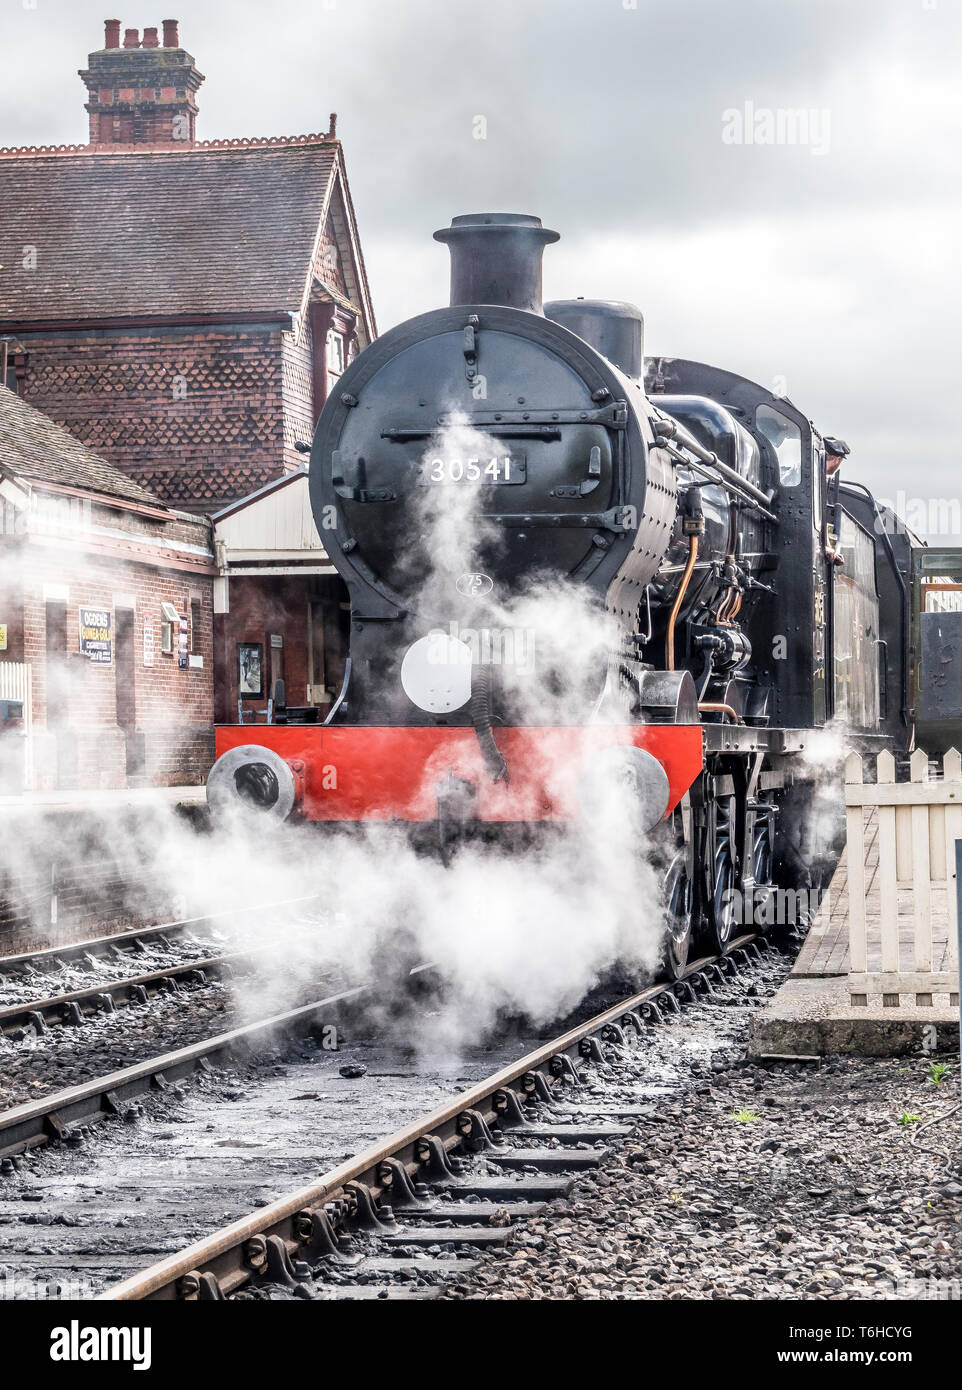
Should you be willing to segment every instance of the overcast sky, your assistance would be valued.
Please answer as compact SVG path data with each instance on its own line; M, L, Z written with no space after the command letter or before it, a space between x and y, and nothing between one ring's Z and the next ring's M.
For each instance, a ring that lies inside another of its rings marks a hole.
M172 16L206 80L199 94L199 138L299 133L326 129L328 112L336 109L380 329L447 301L447 252L430 234L459 212L497 210L536 213L564 239L545 254L545 297L599 296L634 300L645 312L647 351L707 360L771 385L776 377L823 431L845 437L854 449L849 471L886 498L958 498L962 485L958 437L960 282L962 0L322 0L178 0L111 7L106 0L0 0L0 50L5 54L0 145L87 141L84 87L75 72L102 43L104 17L141 29ZM779 115L791 121L807 143L764 143ZM785 112L809 112L807 132Z

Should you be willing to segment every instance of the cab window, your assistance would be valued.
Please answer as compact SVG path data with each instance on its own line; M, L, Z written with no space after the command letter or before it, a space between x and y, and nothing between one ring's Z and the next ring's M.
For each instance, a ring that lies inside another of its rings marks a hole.
M797 486L801 482L802 460L802 449L801 432L798 425L773 407L761 404L756 411L756 427L772 446L778 461L780 486L788 488Z

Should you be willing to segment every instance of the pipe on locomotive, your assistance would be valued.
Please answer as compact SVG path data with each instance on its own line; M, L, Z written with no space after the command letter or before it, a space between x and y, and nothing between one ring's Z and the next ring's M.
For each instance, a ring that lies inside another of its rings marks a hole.
M666 640L666 669L672 672L675 668L675 649L674 640L676 620L686 593L697 558L699 545L698 534L694 533L689 536L689 554L685 569L668 620Z

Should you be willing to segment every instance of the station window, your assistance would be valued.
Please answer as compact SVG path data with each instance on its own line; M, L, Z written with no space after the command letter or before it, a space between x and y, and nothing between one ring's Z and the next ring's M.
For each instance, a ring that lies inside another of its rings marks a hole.
M802 449L801 432L798 425L773 407L761 404L756 411L756 425L759 431L773 447L778 462L780 486L788 488L797 486L801 480Z
M328 335L327 344L327 365L330 372L340 375L344 371L345 361L344 339L342 334L333 331Z
M161 652L165 655L173 655L176 631L179 620L178 611L174 604L167 601L162 601L161 606L162 613L161 630Z
M923 611L928 613L937 612L962 612L962 584L960 584L958 575L934 575L926 575L922 585L923 603Z

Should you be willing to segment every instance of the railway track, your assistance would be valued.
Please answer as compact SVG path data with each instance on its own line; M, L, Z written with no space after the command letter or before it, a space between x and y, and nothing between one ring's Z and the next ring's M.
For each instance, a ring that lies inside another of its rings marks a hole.
M118 962L135 959L153 947L168 949L180 937L219 931L226 924L232 928L258 913L262 914L292 908L319 901L317 895L310 894L264 904L249 905L210 915L187 918L62 945L48 947L29 952L0 956L0 990L14 979L56 972L72 967L89 970L99 969L106 961L115 969Z
M216 948L234 944L225 937L222 924L228 920L234 937L243 932L244 916L290 910L318 900L312 895L216 916L184 919L126 933L8 957L0 957L0 1035L16 1041L42 1035L52 1028L82 1025L86 1020L153 999L164 993L176 993L183 984L205 985L212 980L227 980L256 968L268 949L259 941L231 951ZM38 998L36 990L47 981L73 986ZM91 978L91 983L78 988L79 978ZM150 966L130 973L130 966Z
M152 1089L165 1089L174 1082L242 1054L247 1055L266 1042L283 1037L294 1037L328 1026L335 1026L349 1007L371 992L371 985L359 985L273 1016L255 1021L180 1049L166 1052L136 1064L0 1112L0 1171L14 1171L13 1158L57 1140L75 1141L87 1138L90 1126L109 1117L124 1114L133 1100Z
M699 959L679 982L655 985L607 1009L499 1070L421 1118L306 1184L107 1289L100 1297L121 1300L217 1300L239 1295L341 1299L434 1297L470 1267L481 1249L505 1246L518 1224L570 1190L580 1173L600 1166L609 1146L625 1138L648 1111L636 1103L613 1104L593 1098L584 1082L609 1072L630 1071L650 1030L701 997L713 995L740 961L762 958L762 941L749 935L738 940L724 958Z
M251 968L254 960L249 952L239 952L214 957L206 956L138 975L100 982L87 988L41 999L30 1000L0 1009L0 1032L16 1041L31 1033L37 1037L52 1027L83 1024L89 1018L148 1001L161 993L176 992L183 983L206 984L209 978L230 979L239 971Z

